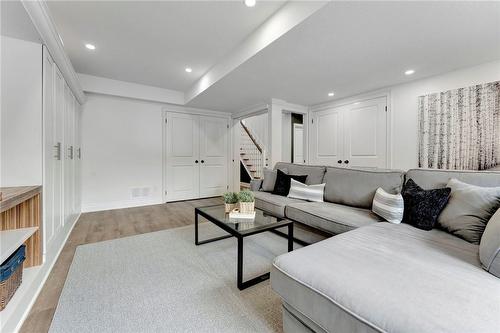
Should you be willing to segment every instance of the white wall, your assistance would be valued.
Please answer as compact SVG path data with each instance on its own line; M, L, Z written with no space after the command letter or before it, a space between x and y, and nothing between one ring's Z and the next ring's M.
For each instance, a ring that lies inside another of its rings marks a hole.
M82 117L82 211L90 211L162 203L162 104L102 95L88 94L88 99L83 108ZM132 197L132 188L140 188L139 192L150 192L143 196Z
M37 43L1 36L1 125L0 186L42 185L42 45Z
M391 167L405 170L418 167L418 97L422 95L454 89L489 82L500 80L500 60L439 75L391 87L377 91L349 97L326 104L312 106L311 111L331 106L336 106L348 103L352 103L358 100L389 93L390 95L390 105L392 118L390 128L392 147L392 163ZM307 126L311 126L309 122Z
M292 149L291 140L292 135L291 134L291 113L283 113L282 116L282 161L285 162L291 162L291 153Z
M425 94L443 91L494 81L500 80L500 61L497 61L459 70L402 85L395 86L390 89L391 95L391 103L393 119L393 167L403 169L413 168L418 166L418 108L418 97Z

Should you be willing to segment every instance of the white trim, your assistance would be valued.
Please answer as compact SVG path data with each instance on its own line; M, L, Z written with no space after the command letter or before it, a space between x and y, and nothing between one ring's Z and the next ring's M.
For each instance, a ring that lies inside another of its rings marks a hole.
M49 10L45 1L36 1L20 0L32 21L41 38L46 46L54 61L57 65L71 90L80 104L85 103L85 96L78 80L78 78L69 58L64 50L61 40Z
M231 117L231 113L229 112L218 111L207 109L202 109L183 106L175 105L169 105L162 107L162 114L164 118L166 114L166 112L172 112L198 115L211 116L230 119Z
M162 204L162 201L154 198L149 198L145 199L134 199L119 201L114 201L94 203L90 203L82 205L82 212L86 213L89 212L93 212L109 210L127 208L138 207L152 205Z
M232 113L232 118L235 119L242 119L262 114L267 113L269 108L269 104L261 103L260 103L247 108L245 108L233 114Z
M310 106L309 110L312 112L315 112L337 107L346 105L351 104L356 102L360 102L386 96L390 97L391 89L382 89L364 93L358 94L325 103Z
M87 92L122 97L163 103L184 105L184 94L183 92L146 85L96 76L78 73L78 77L82 85L84 91Z
M287 102L283 100L273 98L272 100L271 98L271 104L279 105L281 108L283 112L293 113L302 114L307 114L309 110L309 107L307 106L291 103Z

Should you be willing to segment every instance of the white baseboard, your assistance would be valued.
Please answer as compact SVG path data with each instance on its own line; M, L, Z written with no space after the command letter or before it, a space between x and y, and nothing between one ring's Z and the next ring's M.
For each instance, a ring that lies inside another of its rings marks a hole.
M23 291L19 289L9 303L9 304L0 314L0 332L11 333L18 332L24 322L44 285L72 231L81 214L80 212L76 217L69 225L63 239L58 246L54 248L54 255L49 252L44 256L45 262L41 265L35 268L40 268L29 287Z
M152 205L161 204L163 203L161 198L149 198L145 199L140 199L117 201L108 202L92 203L82 203L82 212L92 212L108 210L137 207Z

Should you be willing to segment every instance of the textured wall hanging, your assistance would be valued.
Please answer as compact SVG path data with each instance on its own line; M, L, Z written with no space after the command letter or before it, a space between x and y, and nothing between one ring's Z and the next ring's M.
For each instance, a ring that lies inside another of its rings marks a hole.
M500 81L478 85L418 97L419 127L419 167L427 168L469 170L484 170L500 165Z

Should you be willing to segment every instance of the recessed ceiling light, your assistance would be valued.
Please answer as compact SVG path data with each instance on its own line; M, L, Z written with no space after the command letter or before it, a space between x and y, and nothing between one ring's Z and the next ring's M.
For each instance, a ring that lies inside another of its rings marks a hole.
M244 0L244 4L248 7L254 7L256 4L256 0Z
M410 69L405 71L405 75L411 75L415 73L415 70Z
M87 43L86 45L85 43L85 47L90 50L94 50L96 49L95 45Z
M334 96L334 92L329 92L328 95L330 97Z
M188 67L186 67L185 70L187 73L191 73L192 72L192 68Z

